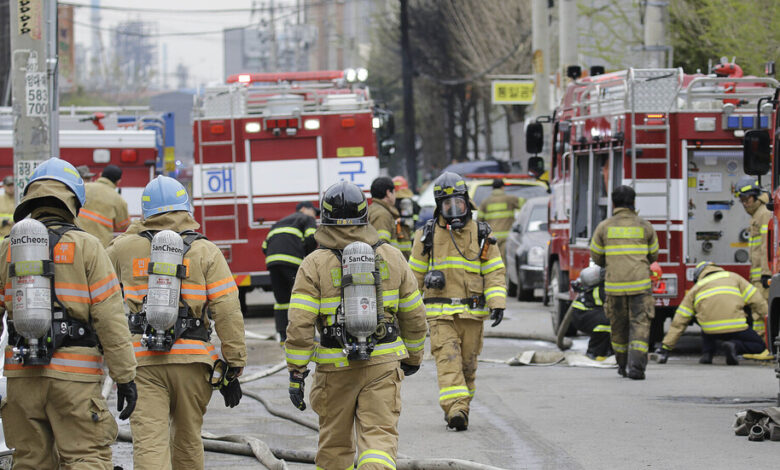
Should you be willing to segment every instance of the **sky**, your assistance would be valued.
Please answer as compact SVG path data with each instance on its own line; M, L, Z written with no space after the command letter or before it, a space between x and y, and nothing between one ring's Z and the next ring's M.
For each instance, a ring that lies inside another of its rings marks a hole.
M178 63L182 63L190 69L190 86L224 81L223 70L223 28L242 27L258 20L257 15L252 19L249 11L253 3L267 7L272 0L253 1L246 0L100 0L100 20L103 48L111 47L110 31L123 21L134 20L155 22L160 33L158 50L162 58L163 44L167 45L167 69L169 86L176 82L172 76ZM88 48L92 46L91 8L74 8L75 42ZM90 6L91 0L61 0L61 2ZM163 36L172 33L191 33L195 32L214 32L210 34L201 34L186 36ZM295 0L274 0L275 6L294 5ZM241 12L215 11L219 9L247 9ZM127 8L133 11L116 11L108 8ZM282 14L291 12L288 8L276 12ZM162 12L153 9L174 10ZM197 10L210 10L206 14Z

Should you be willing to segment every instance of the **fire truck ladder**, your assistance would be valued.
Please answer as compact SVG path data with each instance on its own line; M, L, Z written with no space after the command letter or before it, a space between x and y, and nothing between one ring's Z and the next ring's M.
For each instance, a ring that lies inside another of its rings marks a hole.
M666 239L665 249L659 249L659 256L666 255L666 262L671 262L670 254L672 217L671 197L672 191L670 152L671 141L670 136L669 114L675 104L682 82L682 69L630 69L627 82L630 87L631 146L631 163L632 187L636 191L637 171L637 165L654 164L664 164L665 173L665 192L649 191L636 192L636 196L646 198L664 198L664 212ZM638 142L638 131L664 131L664 143L646 143ZM636 114L658 113L658 119L663 120L663 124L636 124ZM637 151L642 149L664 150L664 157L637 159ZM651 214L651 218L659 218L657 214Z
M237 161L236 148L236 128L235 124L236 112L235 100L244 98L237 92L235 87L231 87L226 91L228 95L226 101L223 96L220 104L224 105L227 100L228 119L230 123L230 140L204 142L203 137L205 117L204 106L199 107L198 151L199 163L203 165L203 147L220 147L229 146L231 153L231 161L225 163L232 168L233 179L237 177L236 166ZM236 182L234 182L232 194L228 195L228 199L232 199L232 203L225 204L230 208L229 214L215 215L206 215L206 199L226 199L226 193L207 194L202 191L200 196L202 229L204 233L208 233L207 227L208 221L220 223L227 221L232 221L232 240L211 240L216 244L229 244L245 242L247 240L240 240L239 224L238 220L239 210L238 194L236 190ZM253 203L250 192L249 204Z

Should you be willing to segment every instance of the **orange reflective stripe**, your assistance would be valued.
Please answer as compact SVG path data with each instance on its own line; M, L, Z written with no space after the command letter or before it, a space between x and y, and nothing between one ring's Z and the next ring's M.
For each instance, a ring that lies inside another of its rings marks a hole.
M95 283L90 286L90 295L92 299L92 304L97 303L105 299L120 289L118 279L114 273L110 273L107 277L102 280Z
M16 370L47 369L65 372L95 375L103 375L103 356L68 353L59 352L55 351L49 364L45 365L26 366L15 361L11 350L6 350L5 357L4 366L6 370Z
M116 229L119 230L124 230L128 226L130 222L130 218L129 217L121 221L116 224Z
M88 286L83 284L79 284L60 282L55 282L55 289L57 298L61 301L68 301L80 303L90 303L91 301Z
M137 286L124 286L124 293L125 299L131 299L142 300L147 294L149 284L145 283Z
M207 300L207 295L206 289L204 285L196 284L189 284L181 283L181 294L182 298L186 299L195 300Z
M133 342L133 345L136 357L142 357L166 355L184 355L188 354L195 355L208 355L214 360L219 358L218 354L215 352L215 348L212 344L197 340L184 339L180 339L175 342L170 351L149 351L139 342Z
M113 229L113 222L109 219L101 215L91 211L87 210L82 207L79 212L79 216L86 219L91 220L107 227Z
M238 290L234 280L232 276L207 285L207 291L208 299L212 300L227 294Z

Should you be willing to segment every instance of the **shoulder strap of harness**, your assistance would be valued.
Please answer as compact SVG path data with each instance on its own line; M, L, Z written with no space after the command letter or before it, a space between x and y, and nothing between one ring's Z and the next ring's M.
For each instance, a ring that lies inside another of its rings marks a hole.
M49 264L50 268L47 270L50 274L51 284L51 293L52 303L60 307L64 312L65 308L56 296L56 292L54 284L54 251L56 246L64 234L70 231L84 231L73 224L58 220L46 220L42 222L47 227L49 242L49 252L50 260Z
M481 221L477 221L478 231L478 243L481 247L482 241L486 239L492 230L490 226L487 222Z
M435 218L430 218L425 224L423 228L421 239L423 246L423 254L430 254L432 251L434 239L434 234L436 223Z

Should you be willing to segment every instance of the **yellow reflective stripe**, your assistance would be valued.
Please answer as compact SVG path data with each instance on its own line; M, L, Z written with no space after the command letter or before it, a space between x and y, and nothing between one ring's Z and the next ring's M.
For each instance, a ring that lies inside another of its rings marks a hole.
M739 319L733 319L705 322L700 321L699 324L703 332L713 332L720 331L728 329L735 329L739 328L743 326L747 327L747 323L745 318L741 318Z
M703 290L696 294L694 301L694 307L696 307L701 300L708 298L715 295L735 295L742 298L742 293L737 287L729 286L721 286L719 287L715 287Z
M630 349L636 350L642 352L647 352L648 350L648 344L649 343L641 341L635 340L630 342Z
M446 387L440 389L439 400L440 402L460 397L469 397L469 389L465 386L454 386L452 387Z
M316 231L316 228L310 227L312 228L307 228L305 232L304 233L304 237L306 238L313 235Z
M286 361L291 364L301 366L307 365L314 351L312 350L300 350L289 348L285 346L285 351Z
M389 290L383 291L383 305L386 310L397 311L398 307L399 299L399 292L398 288L393 290Z
M299 265L304 261L300 258L284 254L274 254L266 257L266 263L269 263L279 261L287 262L292 264Z
M607 238L614 239L640 239L644 238L644 229L641 227L637 227L633 226L625 227L616 226L614 227L608 227L607 232Z
M389 243L391 239L391 235L389 231L385 230L377 230L380 239L385 241Z
M593 332L603 332L610 333L611 331L610 325L605 325L601 324L594 327Z
M364 464L373 463L379 464L394 470L396 469L395 461L388 453L375 449L368 449L359 455L357 468L360 469Z
M411 241L401 241L395 240L390 244L395 247L402 251L407 251L411 250L412 245Z
M399 304L399 312L408 312L413 310L419 307L423 304L423 300L418 290L415 290L410 296L400 299Z
M588 309L584 304L577 300L574 300L571 305L572 305L573 308L580 310L588 310Z
M489 273L505 267L502 259L500 256L495 258L482 262L480 266L481 274L487 274Z
M703 278L700 278L696 284L700 286L715 280L727 278L729 277L729 273L724 271L725 272L721 272L710 274Z
M319 314L320 300L303 294L292 294L290 302L290 308L295 308L304 310L315 314Z
M500 211L506 209L507 209L507 203L503 202L499 202L501 203L492 203L487 205L486 207L486 211L489 212Z
M592 239L590 245L590 250L598 254L604 254L605 252L604 247L598 244Z
M345 354L343 349L337 348L325 348L317 345L312 360L317 363L326 364L334 364L338 367L342 367L350 364ZM395 341L388 343L377 344L371 354L371 357L380 356L390 354L394 354L398 356L403 356L408 353L407 349L402 339L398 338Z
M596 286L593 290L593 296L595 305L599 306L603 305L603 302L600 297L600 290L599 286Z
M294 235L302 239L305 238L302 231L294 227L281 227L270 230L267 236L266 240L271 238L276 235L281 234L289 234Z
M749 286L742 295L743 299L747 302L755 293L757 291L755 287L751 286Z
M510 218L514 217L514 211L497 211L495 212L488 212L484 214L481 218L485 220L490 220L499 219Z
M320 312L324 315L334 315L338 306L341 304L341 297L332 297L328 298L320 298Z
M492 236L494 236L499 240L507 239L509 235L509 231L503 231L497 232L499 231L495 231L491 233L494 235Z
M424 334L420 339L414 340L403 338L402 339L408 351L416 352L424 349L425 337Z
M469 261L462 257L447 257L439 260L433 259L432 269L462 269L469 272L478 273L480 272L480 263Z
M428 269L427 264L417 259L413 256L411 256L408 262L409 265L412 270L423 273L427 272Z
M273 308L275 310L286 310L289 308L290 304L288 303L282 304L274 303Z
M765 323L763 320L759 319L760 320L754 320L752 328L756 333L763 334L765 331Z
M762 225L761 225L760 229L760 233L763 234L767 234L768 232L768 225L766 224Z
M649 246L649 251L650 253L654 253L658 251L659 247L657 240L653 243L653 244Z
M640 291L648 289L651 287L651 282L649 278L641 281L615 282L605 281L605 292L610 293L625 292Z
M466 313L478 316L486 316L490 313L487 307L472 309L468 308L468 306L464 304L447 304L444 303L440 304L427 304L425 307L427 317L433 317L447 315L452 315L460 313Z
M495 297L506 298L506 288L501 286L492 287L485 290L484 292L486 300L488 300Z
M628 344L626 343L619 343L611 342L612 347L615 353L623 353L627 352Z
M685 305L679 305L677 311L675 312L687 318L691 318L694 314L694 312L690 309L689 308L684 306Z
M623 255L632 254L647 254L649 251L649 247L645 244L627 244L623 245L606 245L605 251L607 256Z

